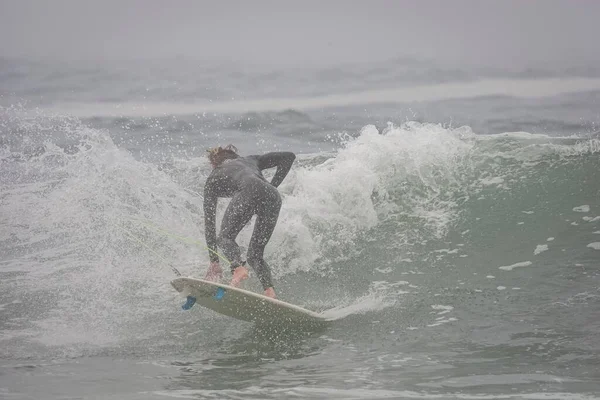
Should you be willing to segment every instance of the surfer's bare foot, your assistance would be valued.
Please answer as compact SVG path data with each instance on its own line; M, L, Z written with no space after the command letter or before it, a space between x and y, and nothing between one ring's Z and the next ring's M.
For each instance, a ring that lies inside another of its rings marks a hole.
M270 287L266 289L265 288L264 295L267 297L274 298L276 297L275 292L273 288L274 287Z
M230 283L230 285L236 287L240 285L241 281L247 279L249 275L248 273L248 269L246 267L242 266L238 266L233 272L233 277Z
M223 272L218 262L212 262L206 274L204 279L208 281L219 282L222 278L222 272Z

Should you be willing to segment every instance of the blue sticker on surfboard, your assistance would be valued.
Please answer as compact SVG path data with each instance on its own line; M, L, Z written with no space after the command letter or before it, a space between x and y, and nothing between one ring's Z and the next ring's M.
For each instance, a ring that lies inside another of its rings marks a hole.
M220 286L217 290L216 295L215 293L214 297L216 300L221 300L225 294L225 289L221 287Z

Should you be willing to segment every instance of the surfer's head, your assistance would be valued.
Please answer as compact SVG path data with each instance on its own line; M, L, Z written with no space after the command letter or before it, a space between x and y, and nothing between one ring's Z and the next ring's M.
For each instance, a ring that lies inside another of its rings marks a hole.
M217 147L207 150L209 159L214 169L224 161L228 159L234 159L240 157L237 153L237 148L230 144L224 147Z

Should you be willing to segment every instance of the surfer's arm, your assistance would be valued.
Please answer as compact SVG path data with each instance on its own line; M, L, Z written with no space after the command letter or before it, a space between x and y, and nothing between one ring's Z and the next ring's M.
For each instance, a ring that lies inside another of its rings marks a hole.
M272 186L278 187L287 175L296 157L294 153L290 152L270 152L258 157L258 166L260 170L277 167L276 172L271 181Z
M205 238L206 244L209 250L209 257L211 262L218 262L219 259L217 253L216 218L216 209L218 197L217 196L212 189L210 182L207 182L204 191L204 200L203 204L205 221Z

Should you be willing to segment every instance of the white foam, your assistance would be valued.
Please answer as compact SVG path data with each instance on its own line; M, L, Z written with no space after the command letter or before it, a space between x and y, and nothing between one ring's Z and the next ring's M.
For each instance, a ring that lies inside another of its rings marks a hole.
M581 212L586 213L590 211L590 206L588 205L583 205L572 208L574 209L572 210L576 212Z
M551 385L556 385L562 382L580 382L576 379L553 375L537 374L489 374L480 375L457 376L445 379L441 378L431 379L424 383L416 383L416 386L433 387L434 391L422 390L417 391L405 390L393 390L364 387L342 388L343 385L302 385L280 388L252 386L242 389L172 389L141 392L142 396L131 398L140 399L152 398L203 399L229 398L234 399L259 398L326 399L330 400L397 399L430 400L599 400L593 393L580 393L549 391L536 392L521 390L508 391L518 385L537 383L547 383ZM504 387L505 391L497 392L481 393L483 388L489 387ZM450 393L446 388L455 388ZM463 389L458 392L457 388Z
M514 268L525 267L532 265L532 262L530 261L526 261L522 262L516 263L515 264L507 266L503 266L499 267L499 269L509 271L513 270Z
M546 239L548 242L553 241L556 239L554 237L550 237Z
M326 318L334 320L346 317L346 316L356 314L364 314L368 312L379 311L388 307L394 306L397 302L398 296L408 292L400 290L397 287L408 285L407 281L400 281L392 283L385 281L374 281L370 285L368 293L356 299L347 299L346 304L342 304L330 309L324 311L322 315Z
M506 287L504 286L499 286L498 285L497 290L501 291L506 290Z
M497 185L503 183L504 181L505 180L501 177L492 177L494 178L489 178L481 179L480 182L485 186Z
M433 327L438 326L451 322L457 321L458 319L454 317L450 317L452 318L444 319L445 318L440 319L436 319L437 322L430 324L426 325L429 327Z
M400 127L389 125L382 134L373 126L364 127L357 138L345 138L341 149L324 160L323 155L299 157L299 161L279 188L284 199L279 221L271 240L270 249L286 248L284 252L274 251L269 254L274 263L287 266L280 273L289 273L310 268L316 260L341 262L352 256L356 250L355 239L362 233L374 227L389 214L401 213L419 221L417 229L396 232L395 241L405 241L410 236L411 240L444 236L455 217L457 204L438 200L440 188L447 188L448 182L459 182L454 174L459 172L457 161L473 147L473 143L459 139L465 132L431 124L408 123ZM398 182L412 181L402 195L403 199L401 209L397 202L390 200L390 193L399 190ZM241 236L241 242L246 242L251 234L249 230ZM457 184L456 190L461 190Z
M581 382L580 380L568 377L544 374L539 371L538 373L526 374L511 374L489 375L475 375L449 378L439 381L430 382L419 384L419 386L442 388L475 388L480 389L486 386L501 386L514 387L519 384L540 383L550 383ZM516 392L514 397L519 399L532 398L562 398L550 393L545 393L539 397L533 393L526 395ZM499 395L490 395L491 398L502 399L512 398L513 396L509 394L501 394ZM474 397L489 395L476 395L470 395ZM594 399L584 395L583 398ZM455 398L453 395L447 398Z
M368 294L357 299L348 305L338 306L324 311L322 314L325 318L333 320L339 319L354 314L363 314L374 311L378 311L394 305L396 301L387 301L382 298L372 294Z
M534 251L534 255L537 255L543 252L548 250L548 245L544 244L540 245L537 245Z
M494 279L496 277L492 275L487 275L486 278L490 279Z
M458 253L459 249L439 249L434 251L434 252L439 253L454 254Z
M600 250L600 242L594 242L589 244L585 247L588 247L596 250Z
M445 305L431 305L432 309L437 310L442 310L436 314L440 315L445 314L451 312L454 308L453 306Z
M594 222L600 220L600 216L592 217L591 217L586 216L582 217L582 219L588 222Z
M167 264L184 265L203 261L199 250L177 244L133 224L125 218L135 215L153 219L164 228L188 237L200 237L202 233L198 226L198 210L201 200L185 191L169 176L153 164L138 161L127 151L116 146L107 131L91 129L70 118L60 117L42 117L21 122L32 149L41 148L41 154L10 166L17 169L8 187L16 192L3 199L3 222L13 226L20 245L31 249L26 260L31 273L24 279L17 279L21 292L40 293L38 297L44 299L44 304L27 313L35 329L30 339L47 346L64 348L75 356L82 347L112 345L132 335L142 339L154 333L147 329L131 330L131 326L140 326L139 322L146 319L163 320L172 304L164 300L174 293L167 281L174 276ZM54 144L62 142L60 135L65 135L64 143L76 142L71 152ZM123 226L142 237L136 242L123 232ZM51 125L53 129L39 129L45 125Z

